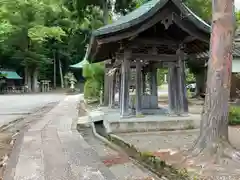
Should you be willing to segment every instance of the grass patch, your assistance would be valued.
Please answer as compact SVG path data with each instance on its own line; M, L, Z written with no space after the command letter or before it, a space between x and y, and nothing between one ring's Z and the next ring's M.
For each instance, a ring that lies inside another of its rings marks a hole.
M229 113L229 125L233 126L236 125L240 125L240 107L238 106L230 106Z

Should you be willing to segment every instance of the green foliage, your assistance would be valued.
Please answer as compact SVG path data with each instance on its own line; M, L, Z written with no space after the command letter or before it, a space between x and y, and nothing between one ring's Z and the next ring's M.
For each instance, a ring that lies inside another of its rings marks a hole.
M61 38L62 36L66 36L66 35L65 31L61 30L63 29L59 27L48 27L40 25L38 25L33 27L28 30L28 36L31 40L40 42L47 41L48 37L50 39L54 39L58 41L62 41Z
M115 3L115 12L119 13L123 15L125 15L133 10L137 7L137 5L144 3L144 2L140 0L141 1L127 0L116 0Z
M68 71L68 65L79 62L83 57L85 53L86 45L89 41L91 31L103 25L102 20L102 12L100 8L92 5L89 0L89 8L88 6L81 9L84 17L78 16L75 1L57 0L25 0L27 1L16 0L8 1L4 0L0 0L0 63L3 68L11 68L18 69L23 75L24 67L28 67L30 70L34 69L38 69L40 78L53 80L53 59L62 61L63 75ZM57 70L57 76L59 76L59 72ZM60 82L60 78L56 79Z
M102 10L98 7L94 6L87 6L87 7L84 13L84 19L82 20L81 29L88 30L93 30L98 28L102 26L103 26L104 22L103 21L103 14Z
M101 86L100 82L99 82L94 79L87 79L84 85L84 98L89 99L99 99L100 95Z
M187 83L195 82L196 80L195 76L194 75L188 67L186 70L186 79Z
M168 73L168 70L166 69L158 69L157 72L157 85L160 86L164 83L164 75Z
M104 76L104 67L103 63L96 63L92 64L86 64L83 69L83 77L87 79L94 79L100 82L101 83L103 82Z
M237 27L238 26L240 25L240 11L237 11L235 14Z
M167 76L168 72L168 69L158 69L157 72L157 80L158 86L161 86L164 82L164 77L165 73ZM186 81L189 82L195 82L195 77L193 73L188 69L186 71Z
M230 106L229 113L229 125L240 125L240 107L238 106Z
M136 5L136 8L140 7L140 6L149 1L150 0L137 0L135 1Z
M185 0L184 3L195 13L204 20L208 22L211 22L212 10L212 1L210 0Z
M103 85L104 77L104 67L103 63L97 63L93 64L86 64L83 69L83 76L86 80L85 84L84 85L84 97L89 99L90 98L95 98L99 99L100 95L100 91Z

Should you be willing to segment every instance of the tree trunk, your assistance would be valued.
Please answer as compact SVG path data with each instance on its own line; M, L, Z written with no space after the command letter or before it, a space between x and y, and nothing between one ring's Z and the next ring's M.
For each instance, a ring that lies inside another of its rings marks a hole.
M32 90L32 83L31 72L29 68L29 67L26 66L24 70L25 72L24 71L25 77L24 79L25 83L24 81L25 87L25 91L27 92L31 92Z
M56 53L54 50L53 55L53 67L54 65L53 69L54 67L53 72L53 86L55 90L56 88Z
M59 69L61 82L61 88L64 88L64 82L63 78L62 65L60 58L59 61Z
M212 152L217 153L221 147L226 148L226 143L228 146L228 102L230 91L231 68L232 66L232 47L234 32L233 4L234 2L227 0L213 0L212 6L213 10L212 32L211 36L210 57L208 66L207 83L206 94L204 108L202 116L201 127L200 135L196 143L194 148L199 150L202 152L203 149L208 150L207 152Z
M24 71L24 75L25 77L24 78L25 92L30 92L31 90L31 78L30 74L29 69L28 67L25 67Z
M32 77L32 91L34 92L38 92L39 91L38 84L38 69L37 68L33 70Z
M109 17L108 8L108 0L102 0L103 9L103 13L104 23L105 25L108 24Z

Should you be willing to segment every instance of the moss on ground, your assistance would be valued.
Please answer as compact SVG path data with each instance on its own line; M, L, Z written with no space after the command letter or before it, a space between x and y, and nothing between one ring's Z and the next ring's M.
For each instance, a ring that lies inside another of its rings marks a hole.
M190 176L186 169L177 169L172 166L167 164L158 157L154 156L151 152L141 152L136 149L133 145L129 144L118 138L114 136L110 135L107 136L108 140L117 145L121 147L128 155L130 157L136 160L142 165L146 168L153 172L160 177L164 177L170 180L193 180L196 178L190 177Z

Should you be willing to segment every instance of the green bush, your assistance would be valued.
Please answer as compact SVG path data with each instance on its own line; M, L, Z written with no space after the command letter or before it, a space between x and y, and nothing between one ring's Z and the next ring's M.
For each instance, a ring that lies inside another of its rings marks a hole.
M83 76L86 80L84 86L84 97L87 99L99 99L100 95L100 91L102 86L103 86L104 74L104 64L100 63L95 63L93 64L88 64L84 66L83 71Z
M238 106L230 106L229 113L229 125L240 125L240 107Z
M99 99L100 95L101 85L101 83L93 79L87 79L84 85L84 98L89 99Z

